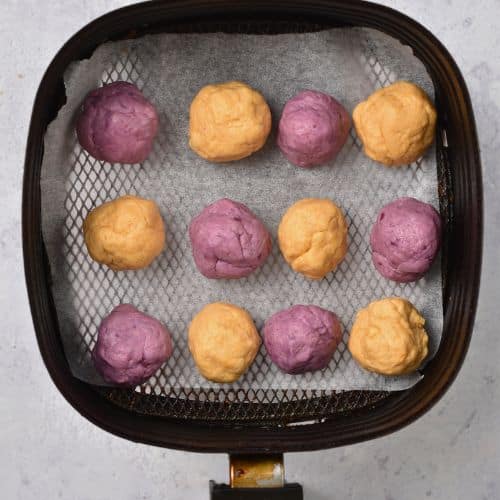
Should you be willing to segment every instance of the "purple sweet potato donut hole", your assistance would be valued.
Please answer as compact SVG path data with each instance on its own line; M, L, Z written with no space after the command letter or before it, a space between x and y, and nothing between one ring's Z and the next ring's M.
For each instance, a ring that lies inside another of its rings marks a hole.
M439 250L441 239L441 220L439 214L431 205L409 197L405 197L396 200L384 206L380 211L371 232L370 241L373 263L381 275L390 280L403 283L415 281L421 278L430 268Z
M343 106L339 102L329 95L318 91L306 90L296 95L285 104L279 123L278 130L277 144L286 158L292 163L300 167L307 168L324 164L335 158L346 142L351 124L350 116Z
M79 143L94 158L112 163L119 163L130 164L143 162L150 154L159 125L158 115L154 106L147 100L136 86L128 82L118 81L91 91L84 99L81 110L76 123L76 132Z
M158 320L141 312L133 306L128 304L122 304L113 309L111 313L103 319L98 329L98 339L92 353L92 359L97 370L107 382L123 386L134 386L144 382L159 369L164 362L171 356L173 349L171 335L167 328Z
M199 271L207 278L224 279L232 279L248 276L264 263L270 253L272 244L270 235L263 223L243 204L224 198L213 203L204 208L199 215L192 220L189 227L189 234L194 261Z
M295 305L288 309L282 310L271 316L266 322L263 329L264 343L268 354L274 363L284 372L290 374L299 374L324 369L329 363L342 338L341 327L337 316L332 312L314 305Z

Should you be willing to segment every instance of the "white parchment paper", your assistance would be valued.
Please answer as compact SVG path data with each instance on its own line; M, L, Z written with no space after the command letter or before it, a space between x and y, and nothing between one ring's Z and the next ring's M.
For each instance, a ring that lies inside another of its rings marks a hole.
M434 88L422 64L401 43L373 30L344 28L306 34L274 35L198 34L164 34L102 45L88 60L74 62L65 75L67 102L47 131L41 183L43 235L51 265L54 298L68 361L75 376L97 384L104 384L92 366L90 355L101 319L120 303L131 303L164 322L173 333L174 355L143 388L146 392L167 393L171 387L203 389L218 386L203 379L198 373L187 348L187 327L192 316L207 302L227 301L247 308L259 329L272 313L295 304L314 304L336 311L344 327L344 339L328 368L317 373L291 376L281 373L270 361L263 346L251 368L232 388L324 390L370 389L396 390L406 388L417 382L421 374L391 378L370 374L356 366L345 345L356 311L375 299L396 295L410 299L426 318L432 356L439 344L442 326L441 278L439 260L429 274L417 283L402 285L384 280L373 267L369 250L369 233L379 208L398 197L408 195L438 206L437 174L434 149L412 166L397 169L380 166L365 157L353 130L340 155L330 164L314 169L300 169L288 163L275 144L275 129L284 103L303 88L326 91L344 104L349 112L375 89L398 79L408 79L422 86L432 98ZM208 280L198 272L192 260L187 233L188 223L205 205L225 196L244 203L262 219L275 237L281 215L293 202L305 197L329 197L344 209L349 225L349 251L340 267L321 281L311 281L291 270L284 262L274 236L274 251L264 266L248 278L237 280ZM265 147L249 158L226 165L209 164L192 152L188 145L188 109L195 94L205 84L235 79L245 81L263 93L273 113L273 131ZM160 113L161 130L149 159L141 165L112 165L92 159L77 143L74 130L75 116L86 93L101 84L123 79L135 83L155 105ZM116 273L90 260L83 241L81 226L90 209L127 192L156 200L166 221L168 248L148 269Z

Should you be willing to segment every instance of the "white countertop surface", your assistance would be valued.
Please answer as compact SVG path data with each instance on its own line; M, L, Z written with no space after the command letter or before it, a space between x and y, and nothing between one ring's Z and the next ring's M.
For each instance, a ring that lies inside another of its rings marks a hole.
M0 39L2 50L0 78L0 294L3 339L0 345L0 375L5 387L0 391L0 498L7 500L113 500L208 499L208 479L227 482L227 457L223 455L200 455L139 445L107 434L84 419L64 400L51 381L42 362L35 339L24 282L21 237L21 199L24 152L33 98L45 69L61 45L82 26L103 13L130 3L123 0L2 0L0 7ZM432 410L412 425L389 436L361 444L320 452L286 455L286 479L303 483L306 500L352 499L389 500L500 500L500 343L499 324L500 202L497 190L500 185L500 2L496 0L428 0L383 0L385 4L407 13L435 33L455 58L464 75L472 98L481 147L485 198L485 242L481 293L473 338L464 366L452 388Z

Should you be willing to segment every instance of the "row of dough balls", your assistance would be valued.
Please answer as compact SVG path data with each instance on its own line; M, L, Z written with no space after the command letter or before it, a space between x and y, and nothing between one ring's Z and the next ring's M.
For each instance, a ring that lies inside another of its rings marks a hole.
M243 82L231 81L204 86L193 99L189 112L189 145L196 153L210 162L221 163L245 158L263 147L271 130L271 112L263 95ZM353 111L354 125L368 157L389 166L398 166L410 163L422 156L435 139L436 111L426 93L415 84L403 80L371 93L368 99L358 104ZM113 163L139 163L145 161L150 153L159 128L159 120L157 110L132 83L118 81L94 90L85 97L77 120L76 131L80 145L95 158ZM278 127L277 144L287 159L299 167L311 167L324 164L334 159L345 143L351 126L350 116L342 104L328 94L312 90L304 90L285 103Z
M228 199L221 199L207 206L189 224L189 234L194 261L198 269L205 277L215 279L232 279L248 276L263 264L271 252L271 236L262 221L245 205ZM165 227L159 209L153 201L127 195L101 205L90 212L83 224L84 239L90 255L93 259L117 271L143 268L149 265L162 251L165 245ZM383 207L380 211L371 232L370 240L373 264L384 277L399 282L410 282L419 279L428 271L440 247L441 224L439 214L432 206L412 198L401 198ZM347 253L347 225L341 209L329 199L308 198L300 200L288 208L281 220L278 230L278 239L281 252L292 269L312 279L321 279L336 268Z
M373 302L358 312L350 333L348 347L354 359L366 370L387 375L397 375L411 373L419 367L428 354L428 337L424 328L425 320L410 302L402 298L392 297ZM119 385L134 386L144 382L159 369L172 354L173 348L170 332L161 322L141 312L131 305L123 304L114 309L102 322L98 330L98 339L91 355L96 368L106 381ZM239 379L253 362L261 344L261 338L249 313L244 309L228 303L217 302L206 305L191 321L188 334L188 345L199 372L208 380L219 383L230 383ZM267 353L280 370L289 374L300 374L327 368L342 338L341 327L337 316L331 311L312 305L296 305L290 308L277 312L266 321L262 333Z

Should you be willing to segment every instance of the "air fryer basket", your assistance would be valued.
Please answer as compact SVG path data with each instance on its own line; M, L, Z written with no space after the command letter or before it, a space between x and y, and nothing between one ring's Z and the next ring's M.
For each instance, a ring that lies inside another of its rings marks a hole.
M60 391L79 412L104 429L132 440L185 450L239 453L263 453L308 450L342 445L386 434L407 424L422 414L442 396L459 369L470 339L479 285L482 236L482 191L480 163L474 121L468 93L458 68L444 47L423 27L395 11L366 2L314 1L186 1L146 2L115 11L89 24L66 43L49 66L37 93L28 137L23 194L23 238L26 279L37 338L45 364ZM64 354L51 292L49 263L45 255L40 213L40 174L45 130L65 101L63 73L72 61L88 57L103 42L162 32L300 33L339 26L363 26L378 29L409 45L425 65L434 83L436 106L438 110L437 156L441 213L445 224L442 265L444 322L441 345L434 359L425 367L424 378L411 389L399 392L349 391L334 393L322 391L278 391L172 390L168 396L142 393L133 390L92 386L73 377Z

